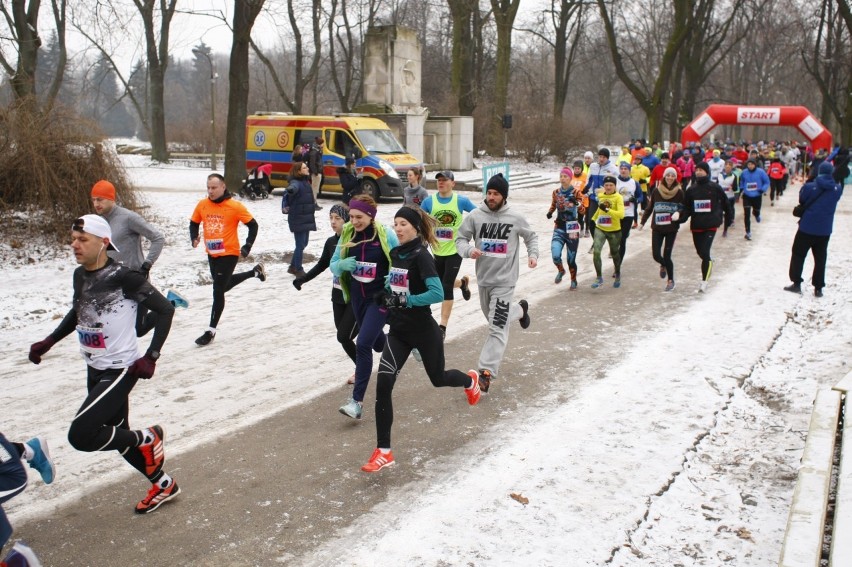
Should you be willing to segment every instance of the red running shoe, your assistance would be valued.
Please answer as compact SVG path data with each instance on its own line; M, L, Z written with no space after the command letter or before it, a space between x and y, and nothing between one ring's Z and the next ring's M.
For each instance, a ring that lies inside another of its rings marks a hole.
M372 473L377 472L383 468L391 466L395 464L395 461L391 450L386 453L382 453L380 449L376 448L367 463L361 467L361 471Z
M137 504L135 510L136 514L146 514L152 512L164 503L174 498L180 494L180 489L173 479L171 483L166 489L161 487L157 484L153 484L146 497Z
M475 370L470 370L467 375L471 377L473 382L472 386L465 388L465 393L467 397L469 405L474 406L479 402L481 395L481 390L479 384L479 373Z
M151 476L160 470L164 462L164 432L161 426L156 425L149 428L154 437L152 442L141 445L138 447L145 459L146 465L146 476Z

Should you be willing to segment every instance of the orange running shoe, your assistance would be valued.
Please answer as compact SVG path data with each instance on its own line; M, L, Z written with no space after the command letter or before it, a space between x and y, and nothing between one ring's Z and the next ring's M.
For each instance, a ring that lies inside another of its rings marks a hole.
M384 454L379 448L376 448L367 463L361 467L361 471L372 473L377 472L383 468L391 466L395 464L395 461L391 450Z
M152 442L141 445L138 447L145 459L146 467L146 476L150 477L157 472L162 466L164 462L164 432L161 426L156 425L149 428L154 437Z
M470 376L473 382L472 386L465 388L465 393L467 397L469 405L474 406L479 402L481 395L481 390L479 384L479 373L475 370L470 370L467 374Z
M153 484L146 497L137 504L135 510L136 514L146 514L152 512L164 503L174 498L180 494L180 489L173 479L171 483L166 489L161 487L157 484Z

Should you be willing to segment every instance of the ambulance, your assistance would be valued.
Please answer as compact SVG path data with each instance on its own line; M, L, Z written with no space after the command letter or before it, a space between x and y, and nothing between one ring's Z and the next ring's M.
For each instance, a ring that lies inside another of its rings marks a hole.
M401 197L407 183L407 173L410 168L423 166L421 162L407 152L384 121L364 115L345 114L326 116L300 116L283 113L267 112L248 116L246 123L246 171L266 162L272 164L271 181L272 187L286 187L291 167L293 150L296 145L312 145L316 137L324 138L323 172L324 179L321 191L325 194L342 194L342 189L337 170L345 165L346 156L354 157L357 170L362 176L362 191L377 199L381 197Z

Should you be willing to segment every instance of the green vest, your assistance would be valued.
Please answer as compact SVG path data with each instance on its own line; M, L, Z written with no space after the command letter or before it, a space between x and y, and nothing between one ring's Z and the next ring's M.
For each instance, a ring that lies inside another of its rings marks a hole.
M435 235L438 241L438 245L432 249L435 256L450 256L457 253L455 242L457 231L461 225L463 220L463 216L458 206L458 195L453 191L450 201L445 204L439 202L437 192L432 199L432 205L431 216L436 219L437 223L435 230Z

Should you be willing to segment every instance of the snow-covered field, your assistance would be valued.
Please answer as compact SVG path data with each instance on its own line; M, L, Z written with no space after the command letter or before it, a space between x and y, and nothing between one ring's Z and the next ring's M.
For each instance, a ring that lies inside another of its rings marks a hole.
M479 438L423 482L408 484L299 562L304 564L507 565L764 565L776 564L814 393L845 376L852 348L851 271L849 197L841 201L829 250L828 285L824 299L783 292L796 220L788 213L796 194L790 190L779 208L767 209L751 243L743 242L741 223L730 238L714 244L720 259L707 295L696 294L698 268L688 233L683 230L676 247L680 256L678 287L672 294L631 297L629 281L621 291L627 299L659 303L634 340L620 343L603 371L566 396L557 391L516 420L495 445ZM188 216L203 194L207 171L145 165L140 158L128 158L132 180L146 192L147 214L167 235L167 247L151 274L157 287L181 290L193 305L178 312L154 379L139 384L133 394L132 422L139 427L164 418L171 424L169 451L177 455L210 440L220 426L240 428L338 387L352 367L334 341L327 284L321 277L297 292L285 270L293 242L276 200L248 203L261 229L246 269L259 260L267 263L269 281L250 280L231 291L216 341L235 348L198 349L192 341L206 329L211 297L206 258L188 243ZM92 477L103 483L132 475L113 455L74 452L64 435L84 393L84 365L70 339L58 344L37 368L26 361L28 346L52 330L69 307L73 257L27 256L2 245L4 293L0 299L0 377L5 405L0 428L13 440L41 434L50 440L60 477L52 487L35 480L26 493L4 505L14 523L50 514L55 507L82 498ZM540 235L541 263L534 271L522 266L518 292L534 306L557 295L549 257L550 223L544 217L551 188L510 192L510 203L524 211ZM448 334L449 341L482 324L476 301L457 302ZM634 271L656 271L648 253L650 233L633 231L627 265ZM326 199L307 252L318 255L329 230L326 212L331 201ZM591 260L580 243L581 294L589 294ZM571 310L566 317L565 345L594 331L570 327ZM285 369L272 355L282 341L299 346L289 350ZM379 218L389 225L398 202L381 205ZM508 496L512 492L530 499L526 506ZM605 344L608 330L597 328Z

